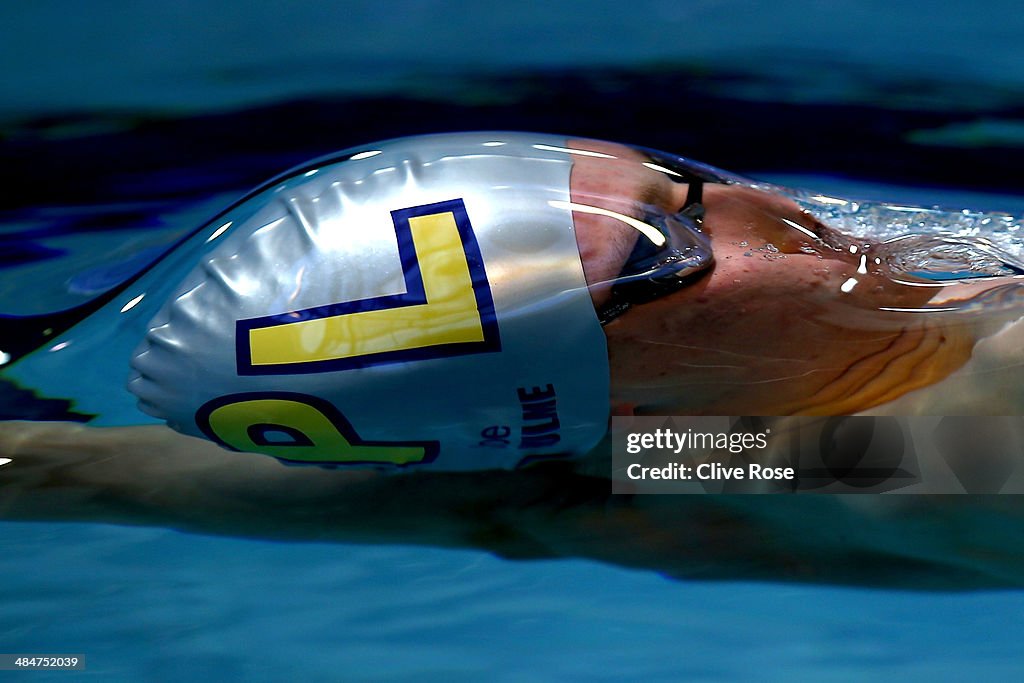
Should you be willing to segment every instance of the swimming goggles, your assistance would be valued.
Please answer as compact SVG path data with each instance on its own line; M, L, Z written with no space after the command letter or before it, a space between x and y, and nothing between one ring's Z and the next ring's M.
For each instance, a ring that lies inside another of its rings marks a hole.
M705 212L703 204L703 186L705 182L721 182L717 179L709 179L688 170L684 174L674 169L672 179L677 182L687 182L689 187L685 203L679 211L670 215L653 208L647 208L642 220L665 239L657 241L641 231L631 253L612 287L609 300L597 311L601 325L607 325L633 307L673 293L695 280L711 267L714 261L710 239L701 229Z

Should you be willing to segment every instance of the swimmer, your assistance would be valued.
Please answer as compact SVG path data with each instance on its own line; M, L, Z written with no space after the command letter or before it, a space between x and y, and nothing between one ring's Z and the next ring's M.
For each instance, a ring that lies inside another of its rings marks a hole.
M1003 344L978 361L980 346L1007 333L1016 317L1017 274L997 264L982 276L939 282L896 270L889 246L833 229L784 192L674 157L612 143L506 134L399 140L311 166L271 184L194 234L144 274L91 306L89 316L12 359L1 377L50 400L65 399L100 427L53 422L0 422L0 518L78 520L166 525L200 532L267 537L416 542L483 547L513 557L582 556L684 576L733 576L901 585L1021 585L1020 549L993 536L971 541L956 534L904 547L900 521L940 514L1004 518L1021 514L1010 500L943 505L933 501L758 503L683 497L609 498L606 472L571 467L565 456L598 453L610 414L838 414L888 410L909 399L914 413L960 399L954 413L1015 413L1021 403L983 388L1010 373L991 371L1024 345ZM855 525L879 513L893 524L892 536L866 534L841 548L796 540L802 532L766 516L751 522L752 505L791 519L787 506L814 506L835 523ZM376 355L431 346L431 317L400 317L399 330L388 330L390 309L440 304L426 313L458 324L448 341L466 353L401 357ZM327 333L334 319L368 333L340 350ZM295 463L390 465L412 476L383 476L375 470L284 466ZM504 425L532 417L532 442L511 439ZM437 273L460 276L470 295L444 294ZM504 473L529 458L560 462ZM424 301L400 299L411 283L421 287ZM972 395L947 390L956 381L981 387ZM388 414L398 394L405 398L400 422ZM356 230L337 220L347 211L361 217ZM110 376L129 369L131 393ZM269 330L273 343L263 351L251 345ZM324 443L344 450L344 458L322 456ZM963 555L989 558L975 566L960 566ZM514 375L540 368L556 379ZM364 324L351 315L370 312L381 319ZM557 406L558 440L553 435L550 406ZM457 443L497 442L462 452ZM506 417L482 423L474 410ZM452 244L464 260L441 259ZM487 332L496 319L501 351ZM235 333L250 334L242 354ZM431 388L453 375L459 385ZM362 164L355 176L333 174Z
M979 248L952 280L921 277L930 265L900 268L914 249L841 232L814 215L822 199L756 183L674 156L609 142L500 133L429 136L399 140L311 164L272 182L194 233L141 276L83 308L91 315L71 326L72 314L2 321L5 349L20 349L0 377L49 400L68 401L95 425L163 424L236 450L268 453L287 461L461 470L515 467L537 459L584 455L602 441L611 414L824 415L871 412L1013 414L1024 396L985 388L1005 388L1015 357L1021 271L1011 255ZM398 395L413 409L399 421L386 410ZM130 368L129 392L111 380ZM960 213L937 215L936 221L958 220ZM918 247L918 261L937 258Z
M703 183L701 230L710 237L716 265L689 285L645 303L606 325L612 378L612 404L615 414L797 415L878 414L1015 414L1021 407L1020 373L1008 381L1005 373L1023 360L1024 331L1015 327L978 348L979 343L1024 315L1020 271L1008 266L990 276L937 281L894 270L892 252L902 246L842 235L780 192L737 184ZM579 201L635 213L645 203L668 210L686 205L694 185L678 183L649 165L643 152L620 145L581 140L570 143L582 150L600 151L614 160L580 157L573 168L573 190ZM593 214L576 215L577 234L589 283L611 280L621 270L638 236L620 221ZM632 205L610 202L611 188L640 200ZM607 290L591 286L596 307L606 306Z

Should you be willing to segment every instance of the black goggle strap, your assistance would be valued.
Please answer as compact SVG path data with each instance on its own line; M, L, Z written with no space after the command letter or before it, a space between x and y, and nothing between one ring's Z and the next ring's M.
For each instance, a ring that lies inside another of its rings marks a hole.
M702 202L704 181L697 178L690 179L687 195L684 206L680 213L686 215L695 221L699 225L703 221L705 210Z

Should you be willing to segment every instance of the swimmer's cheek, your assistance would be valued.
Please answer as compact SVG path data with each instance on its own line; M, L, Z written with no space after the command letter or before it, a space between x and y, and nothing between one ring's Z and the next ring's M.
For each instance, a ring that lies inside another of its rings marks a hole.
M735 245L745 242L754 251L769 244L781 254L802 254L806 248L813 248L816 254L828 258L846 258L847 254L842 254L819 240L828 229L789 199L772 193L733 185L709 185L705 191L706 218L705 228L713 236Z

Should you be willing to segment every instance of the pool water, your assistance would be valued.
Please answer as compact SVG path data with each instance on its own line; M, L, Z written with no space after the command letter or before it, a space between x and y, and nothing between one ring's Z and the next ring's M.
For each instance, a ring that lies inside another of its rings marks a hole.
M205 3L139 3L83 13L71 2L0 10L0 53L12 67L0 72L0 159L11 172L0 195L0 313L31 316L84 304L138 271L157 253L248 189L296 163L352 145L406 134L475 129L530 130L606 138L674 151L730 170L831 195L1022 213L1023 13L1009 0L968 11L921 0L883 8L857 0L780 2L753 9L738 0L620 3L571 1L525 13L482 5L454 10L426 2L250 3L213 10ZM0 653L81 653L88 658L84 673L0 674L0 679L335 681L684 681L1012 680L1024 673L1024 590L912 591L822 584L672 579L653 568L629 568L578 558L510 561L481 550L412 545L264 541L101 524L2 521L0 530ZM66 416L67 406L0 391L0 416ZM1007 555L1024 545L1007 520Z
M513 681L692 680L836 681L858 679L921 681L961 681L965 671L979 680L1008 680L1020 675L1021 591L943 594L757 583L677 582L648 571L627 570L582 560L506 561L482 552L421 547L277 543L190 535L167 530L78 524L4 524L4 534L1 634L5 652L56 651L86 654L88 670L82 676L97 680L175 681L190 678L221 680Z

